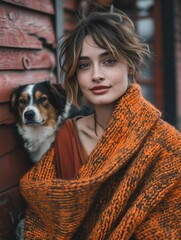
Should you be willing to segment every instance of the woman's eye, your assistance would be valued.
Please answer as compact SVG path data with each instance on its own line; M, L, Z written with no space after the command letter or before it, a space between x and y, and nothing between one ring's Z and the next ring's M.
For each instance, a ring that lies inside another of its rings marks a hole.
M113 58L109 58L105 60L104 63L105 64L110 65L114 65L117 61L117 60Z
M84 70L88 69L90 65L87 63L79 63L78 66L78 70Z

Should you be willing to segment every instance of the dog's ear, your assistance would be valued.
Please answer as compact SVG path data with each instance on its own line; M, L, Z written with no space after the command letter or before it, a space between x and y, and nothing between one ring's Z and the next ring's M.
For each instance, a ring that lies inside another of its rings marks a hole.
M60 110L60 112L64 109L66 104L67 98L66 92L64 88L61 84L54 84L47 82L45 84L50 96L49 95L49 99L51 103L56 109Z
M12 93L10 97L9 111L12 112L17 113L18 109L18 94L19 90L17 89L15 89Z
M22 91L25 87L27 85L21 85L19 86L15 89L12 91L10 98L9 111L11 112L18 113L18 100Z

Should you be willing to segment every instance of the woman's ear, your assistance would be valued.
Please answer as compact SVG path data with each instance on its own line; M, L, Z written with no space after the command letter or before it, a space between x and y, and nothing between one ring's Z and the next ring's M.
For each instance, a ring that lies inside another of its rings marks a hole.
M134 71L132 67L129 67L128 70L128 80L129 84L136 82L135 81L135 77L134 79L135 75L134 77Z

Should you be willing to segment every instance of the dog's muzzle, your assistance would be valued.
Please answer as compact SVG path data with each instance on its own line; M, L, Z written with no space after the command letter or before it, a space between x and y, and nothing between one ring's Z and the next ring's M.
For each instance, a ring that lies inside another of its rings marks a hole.
M27 125L37 125L38 123L36 119L36 113L32 110L28 110L24 112L24 123Z
M33 121L35 114L36 113L32 110L29 110L25 112L24 115L25 119L28 121Z
M25 110L23 114L23 121L25 125L33 126L36 125L40 125L44 124L45 120L41 115L38 109L32 106L31 108L29 107L26 109Z

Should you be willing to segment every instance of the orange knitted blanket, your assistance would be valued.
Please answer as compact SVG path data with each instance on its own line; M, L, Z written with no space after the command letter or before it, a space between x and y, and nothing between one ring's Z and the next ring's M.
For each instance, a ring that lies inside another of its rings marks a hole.
M181 197L181 185L180 181L181 167L181 135L173 127L161 120L159 112L149 103L142 97L139 85L133 84L126 93L120 100L111 118L108 126L104 134L91 154L88 160L81 168L75 179L71 180L64 180L56 178L56 170L54 154L54 147L23 177L20 184L22 193L27 201L28 205L25 227L25 239L54 239L67 240L71 239L76 240L97 240L108 239L112 240L143 239L153 239L174 240L181 239L181 207L180 203Z

